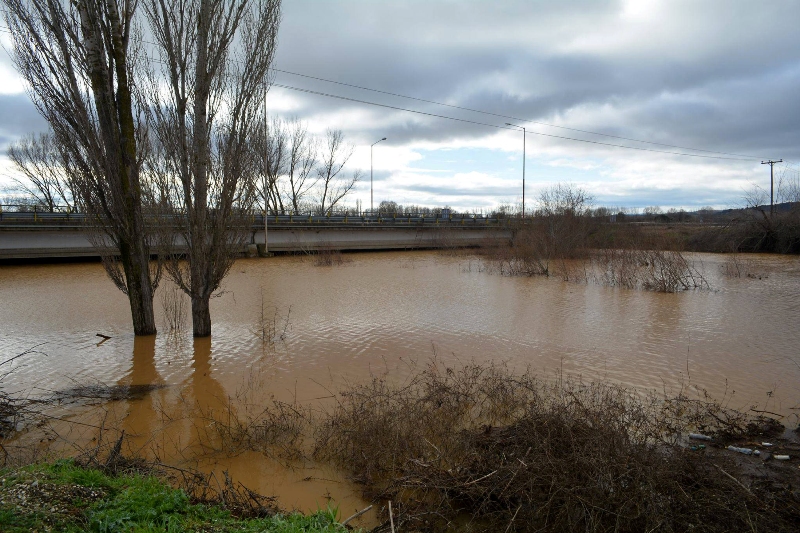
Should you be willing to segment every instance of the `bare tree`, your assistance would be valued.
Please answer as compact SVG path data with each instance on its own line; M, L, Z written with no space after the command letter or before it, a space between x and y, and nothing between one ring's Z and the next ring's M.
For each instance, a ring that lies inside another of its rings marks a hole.
M361 176L361 172L357 170L349 177L343 176L342 171L352 155L354 150L353 146L344 145L344 136L342 130L327 130L323 155L317 173L320 191L319 202L319 211L321 215L332 210L353 188Z
M151 273L148 231L142 211L143 193L140 177L145 131L138 115L132 78L138 49L131 46L131 37L135 32L135 1L99 0L3 0L3 13L14 42L12 57L16 68L27 82L31 99L50 125L67 173L90 219L97 222L97 244L101 250L114 250L118 255L107 255L104 264L112 280L129 298L134 329L137 335L154 334L156 330L153 309L153 295L160 271Z
M280 188L280 178L285 174L287 165L287 151L288 143L286 125L279 117L273 117L269 124L264 128L265 132L263 141L264 153L264 172L261 187L261 198L267 210L279 213L284 213L284 203Z
M800 170L792 168L786 165L783 170L779 179L777 190L777 198L778 202L796 203L800 202Z
M594 199L586 190L572 184L563 184L559 183L544 190L540 193L538 201L540 213L544 216L561 215L582 216L589 210Z
M12 144L8 150L9 158L26 179L12 178L19 188L37 203L52 212L59 206L65 207L70 210L74 210L75 206L72 183L65 169L65 163L58 150L53 134L49 132L40 134L31 134Z
M280 0L143 0L146 13L163 62L162 77L153 71L149 93L154 102L150 116L163 161L153 168L163 191L162 199L171 212L185 246L185 262L174 253L167 267L174 281L191 299L194 337L211 335L210 299L221 283L248 238L249 211L257 197L257 184L264 171L262 147L258 146L259 129L265 118L260 105L270 84L268 73L274 54L280 17Z
M291 204L294 213L299 213L309 192L317 182L313 172L317 164L316 153L316 144L313 138L309 136L306 125L294 118L288 126L288 158L286 170L287 174L288 188L285 192L287 203Z
M582 252L585 247L591 221L589 216L594 198L585 190L573 184L557 184L542 191L538 200L540 217L535 220L534 246L543 257L549 259L565 259Z

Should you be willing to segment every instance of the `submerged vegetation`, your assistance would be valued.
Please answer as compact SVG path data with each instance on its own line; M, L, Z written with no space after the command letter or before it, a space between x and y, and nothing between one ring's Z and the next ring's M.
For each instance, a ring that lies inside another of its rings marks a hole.
M800 523L800 496L794 488L800 479L794 466L740 461L719 449L688 447L682 437L689 430L702 431L718 442L751 440L780 428L766 419L752 419L714 402L693 401L682 395L667 400L605 383L591 383L568 379L544 381L527 374L513 375L501 367L474 365L455 370L434 366L398 387L380 379L345 390L335 411L318 427L315 455L348 471L372 500L396 502L397 521L405 531L552 531L794 531Z
M709 285L702 271L685 252L660 247L652 249L634 245L626 248L609 248L597 249L589 248L586 239L570 239L563 236L550 234L535 221L529 225L520 228L509 245L491 246L484 249L483 254L488 260L486 269L505 275L516 276L554 276L566 281L599 284L605 286L670 293L692 289L708 289Z
M708 288L708 284L702 273L682 250L679 240L665 232L645 232L641 226L607 221L608 215L599 216L590 208L591 198L583 189L568 185L557 185L542 192L539 200L540 208L534 215L518 224L510 242L484 246L483 254L488 260L487 268L505 275L544 276L555 276L567 281L593 283L609 286L664 292L676 292L689 289Z

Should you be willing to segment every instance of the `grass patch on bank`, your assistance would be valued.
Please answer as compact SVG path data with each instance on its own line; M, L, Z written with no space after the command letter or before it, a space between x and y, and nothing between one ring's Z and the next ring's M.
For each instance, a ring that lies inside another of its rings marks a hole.
M84 468L71 461L65 460L49 464L34 465L19 469L0 469L0 530L8 532L51 531L77 532L81 531L104 532L171 532L194 531L216 532L321 533L337 533L348 531L336 521L336 510L329 509L309 515L294 513L282 513L261 517L238 517L220 504L194 503L183 490L173 488L163 480L147 474L135 473L113 476L96 469Z

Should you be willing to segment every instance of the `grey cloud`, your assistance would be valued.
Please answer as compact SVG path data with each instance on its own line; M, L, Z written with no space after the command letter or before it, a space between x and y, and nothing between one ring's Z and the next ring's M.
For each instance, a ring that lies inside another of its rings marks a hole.
M337 0L285 0L275 67L282 69L534 121L557 122L567 126L657 142L800 161L800 107L794 104L800 91L800 35L795 26L800 17L800 3L790 0L761 3L750 0L669 0L654 25L623 14L629 2L586 0L506 0L497 3L478 0ZM325 114L355 112L373 118L367 121L343 120L338 124L357 145L386 135L394 145L480 139L497 132L492 128L289 91L301 104L292 114L311 122ZM277 83L500 126L509 119L473 113L278 73ZM25 132L47 128L23 95L0 97L0 134L11 139ZM638 152L608 149L538 137L537 146L559 146L576 156L629 160L654 156ZM674 197L662 191L640 190L641 202L680 205L682 200L702 203L716 193L698 196L691 191L675 191ZM530 124L533 131L617 143L621 141ZM635 40L618 47L614 42L631 31ZM632 0L634 8L649 5ZM389 174L374 175L377 182ZM698 164L717 164L698 159Z
M415 185L412 187L397 187L398 190L403 191L425 192L437 195L469 197L490 197L494 198L506 196L513 197L521 193L518 187L505 186L501 187L473 187L463 188L451 185L441 185L437 186L433 185Z
M25 134L46 131L48 127L47 122L43 119L29 99L26 94L0 94L0 153L4 154L10 144Z
M593 129L615 134L719 150L756 152L791 151L785 157L799 157L794 112L770 104L779 94L798 90L798 79L775 80L776 74L798 67L800 42L792 22L800 18L800 6L791 2L775 2L766 6L749 2L684 2L671 2L661 25L664 31L628 50L572 50L564 44L581 37L581 32L600 31L608 24L609 40L614 38L612 24L622 9L620 2L504 2L497 7L482 2L436 3L295 2L286 5L278 61L281 67L372 87L533 120L553 120L576 108L611 105L637 112L621 114L618 123L592 124ZM356 135L391 135L397 142L477 138L493 132L473 125L437 119L421 119L410 114L405 124L370 132L357 124L349 125ZM315 85L329 91L457 117L502 124L503 118L485 116L324 84ZM503 27L510 31L528 23L531 34L544 33L563 37L550 43L519 42L503 37ZM311 96L304 114L344 107L342 103ZM391 116L391 111L372 109L377 116ZM661 98L665 93L678 96L668 103ZM580 120L570 124L581 128Z

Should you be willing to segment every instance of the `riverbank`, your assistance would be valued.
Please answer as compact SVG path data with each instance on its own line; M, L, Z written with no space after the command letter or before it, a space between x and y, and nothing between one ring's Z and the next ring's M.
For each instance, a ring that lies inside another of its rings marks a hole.
M311 515L282 512L270 505L270 500L264 499L255 504L256 495L247 495L247 505L238 505L233 493L221 496L217 501L192 498L183 490L174 488L151 470L128 470L119 476L94 468L82 467L73 461L65 460L52 463L32 465L22 468L0 470L0 530L10 533L37 531L84 532L144 531L153 532L201 531L210 533L241 532L287 533L338 533L349 531L337 521L336 509L321 510Z
M352 384L334 394L335 406L324 410L279 403L253 405L250 411L238 404L204 413L202 438L207 457L217 464L232 456L249 454L255 460L283 459L288 468L327 464L355 484L373 512L370 531L441 532L535 532L744 531L794 532L800 528L800 440L796 421L787 428L774 413L738 411L708 397L673 396L633 390L603 380L591 381L561 375L548 379L511 371L502 365L471 364L450 368L433 361L398 384L381 375L366 383ZM261 496L223 471L204 472L125 454L126 433L110 425L75 459L0 471L0 530L193 531L344 532L336 508L298 516L280 511L277 498Z

